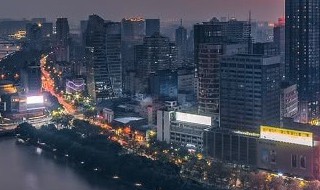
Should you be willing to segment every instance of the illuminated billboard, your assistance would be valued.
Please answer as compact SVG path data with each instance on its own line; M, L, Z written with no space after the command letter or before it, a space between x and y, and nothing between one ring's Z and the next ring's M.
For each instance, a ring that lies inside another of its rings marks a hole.
M38 95L40 96L28 96L27 99L26 103L29 104L43 104L44 103L44 99L42 95Z
M313 133L309 132L294 130L276 127L266 126L261 126L260 129L260 138L270 140L282 142L296 144L308 146L313 146Z
M184 113L180 112L176 112L176 120L178 121L192 123L203 125L206 125L211 126L211 117L204 116L193 114Z

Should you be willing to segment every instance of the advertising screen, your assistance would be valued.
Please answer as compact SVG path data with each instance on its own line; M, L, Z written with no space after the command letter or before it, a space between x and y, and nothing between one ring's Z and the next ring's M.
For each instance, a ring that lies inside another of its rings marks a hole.
M198 124L202 125L206 125L211 126L211 117L204 116L193 114L184 113L180 112L177 112L176 115L176 120L179 121L185 122Z
M27 104L43 104L44 103L44 99L42 95L38 96L28 96L27 99Z
M260 138L265 139L276 141L289 143L303 145L309 146L313 146L313 134L309 132L294 130L276 127L265 126L261 126L260 131Z

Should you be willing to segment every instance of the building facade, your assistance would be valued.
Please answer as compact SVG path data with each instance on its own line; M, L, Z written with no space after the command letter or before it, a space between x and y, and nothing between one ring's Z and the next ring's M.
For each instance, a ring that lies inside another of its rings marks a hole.
M60 62L68 62L70 59L69 40L69 26L67 18L58 18L56 22L56 53L57 61Z
M148 81L150 74L162 70L172 69L176 68L176 56L175 45L171 43L169 38L162 36L159 34L155 34L149 37L145 37L142 45L135 46L135 68L138 77L140 81L140 92L146 92L146 89L148 89Z
M122 64L121 41L121 23L117 22L108 22L105 24L106 30L106 59L108 67L111 83L114 93L115 96L118 97L122 96L123 88Z
M87 61L86 65L87 71L87 86L89 95L96 101L100 101L106 99L113 98L114 96L109 74L109 71L106 58L106 35L104 23L105 23L103 19L96 15L90 15L89 18L88 24L86 32L86 57Z
M309 0L295 1L285 0L285 10L286 17L285 32L286 78L298 86L299 98L300 122L309 122L310 120L319 118L320 112L319 108L320 88L320 13L320 1L316 0Z
M280 115L280 77L279 72L280 60L280 56L269 56L245 54L237 54L239 55L224 56L221 61L220 92L220 105L221 127L249 131L258 131L261 124L266 124L279 125Z
M192 147L199 150L203 150L204 142L204 136L205 130L211 128L211 117L203 116L195 114L186 113L175 111L171 111L159 110L157 114L157 139L160 141L164 141L168 143L175 143L183 145L183 146Z
M145 20L146 26L146 36L152 36L153 34L160 33L160 19L147 19Z
M198 84L198 114L206 114L214 118L216 124L219 125L220 116L220 108L219 104L220 100L220 59L222 55L231 55L237 53L244 53L248 51L248 42L250 35L250 25L246 22L231 20L227 22L220 22L218 19L214 18L209 22L199 23L194 26L194 50L195 62L197 70Z

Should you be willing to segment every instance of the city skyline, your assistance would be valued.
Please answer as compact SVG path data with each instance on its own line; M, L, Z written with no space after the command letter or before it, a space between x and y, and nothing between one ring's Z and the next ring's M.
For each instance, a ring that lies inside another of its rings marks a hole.
M20 19L24 18L29 19L33 17L45 17L52 21L53 20L58 17L68 17L72 22L76 22L82 19L87 19L87 15L96 14L100 15L104 18L110 20L120 20L121 18L139 16L149 18L159 18L165 21L177 21L181 18L185 20L194 21L208 20L214 17L236 17L240 19L247 19L249 10L252 10L252 19L263 21L275 21L280 17L284 15L284 0L262 0L258 1L254 0L202 0L198 1L186 0L176 0L172 1L166 0L161 1L149 0L137 0L126 2L127 3L112 0L102 1L103 0L83 1L77 1L75 7L75 1L64 1L60 0L52 1L46 0L42 1L38 0L33 0L22 2L18 0L13 0L2 3L0 10L0 19L10 18L15 19ZM23 7L25 11L18 11L17 7Z

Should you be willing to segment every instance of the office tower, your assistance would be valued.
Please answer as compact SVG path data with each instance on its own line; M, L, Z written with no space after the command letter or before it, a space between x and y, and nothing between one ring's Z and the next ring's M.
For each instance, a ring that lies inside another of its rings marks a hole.
M225 36L227 37L228 41L233 43L246 42L248 43L248 40L251 40L251 21L239 21L235 18L231 18L230 20L226 22L221 22L225 24L223 24ZM251 17L250 15L248 16ZM250 19L252 18L248 18Z
M192 29L189 33L188 37L187 38L187 57L188 59L192 59L193 61L194 57L194 30ZM194 62L193 64L188 65L190 66L194 66Z
M226 22L221 22L215 18L209 22L197 24L194 27L194 50L195 62L197 70L198 84L198 110L199 114L203 114L211 116L215 122L215 125L219 125L220 82L220 56L229 54L228 55L247 51L248 41L250 34L247 22L238 21L234 20Z
M161 70L151 74L150 77L150 92L152 96L157 98L164 99L171 99L176 100L178 95L178 75L176 71L168 70Z
M286 18L279 18L278 21L278 23L276 23L273 31L274 33L274 42L277 46L281 58L280 73L283 80L285 77L285 21L284 19Z
M279 51L278 46L276 43L272 42L268 42L264 43L254 43L253 46L253 54L262 55L280 55Z
M122 30L122 37L121 35L122 41L122 51L123 71L123 77L124 79L127 74L127 73L132 71L133 69L134 71L134 47L143 43L143 39L145 35L145 20L142 18L131 18L125 19L125 18L121 20ZM129 87L125 86L125 90L127 91Z
M114 97L108 70L107 62L106 57L106 38L105 21L100 17L96 15L90 15L86 31L86 55L87 61L86 65L87 69L87 82L88 92L91 97L96 101L100 101L106 99Z
M286 0L285 4L286 14L285 34L286 54L286 78L294 83L298 85L300 118L300 122L308 122L313 119L319 118L320 78L320 5L320 1L316 0L306 0L294 1Z
M220 22L217 18L213 18L210 22L205 22L194 25L194 50L195 62L197 65L199 53L199 45L202 43L212 43L216 44L235 43L248 43L248 40L250 40L250 23L246 21L238 21L234 18L226 22Z
M68 62L69 60L70 53L69 52L69 26L67 18L58 18L56 22L56 51L57 61L60 62Z
M254 42L259 43L272 42L273 40L273 24L271 24L268 22L252 22L251 25L251 31L252 37Z
M160 33L160 19L147 19L145 20L146 24L146 36L151 36L156 33Z
M22 87L24 88L24 92L28 95L38 95L42 90L41 71L40 65L39 64L35 62L31 62L24 66L21 71L21 79Z
M80 35L82 36L80 36L82 43L81 43L84 47L85 45L86 40L85 39L87 26L88 24L88 20L81 20L80 23Z
M185 60L187 57L187 29L182 26L182 22L181 20L181 25L176 29L175 34L175 40L178 51L178 59L181 60Z
M211 116L215 121L219 122L219 57L217 56L222 55L222 46L225 42L224 37L222 31L222 23L215 19L210 22L198 24L194 25L194 50L195 62L197 70L196 76L198 77L198 110L199 114L205 114Z
M26 26L26 37L28 41L28 46L30 49L37 50L41 50L42 48L42 31L41 29L42 25L40 24L34 24L28 23Z
M40 24L42 25L42 37L45 38L51 38L53 34L53 23L49 23L48 22Z
M151 73L161 70L165 70L169 68L172 69L176 68L175 61L176 55L176 51L174 51L174 44L170 43L169 38L162 36L158 33L153 35L149 37L145 37L143 44L135 47L135 69L141 81L141 86L140 92L145 92L148 88L148 79Z
M280 56L270 56L246 54L236 54L238 55L223 56L221 60L220 87L220 126L223 128L229 128L238 130L253 131L258 132L260 125L266 125L278 126L280 118L280 77L279 72L280 60Z
M137 45L142 44L143 40L145 36L145 20L142 18L132 18L128 19L122 19L121 26L122 24L122 37L121 35L122 41L122 49L124 65L126 70L129 70L134 69L134 63L133 65L134 55L134 46Z
M119 22L108 22L105 24L106 30L106 50L107 62L111 83L116 97L120 97L122 94L122 65L121 44L121 23Z
M179 105L182 105L190 103L194 104L196 102L197 86L197 78L195 78L195 70L192 66L191 68L183 68L178 70L178 101Z

